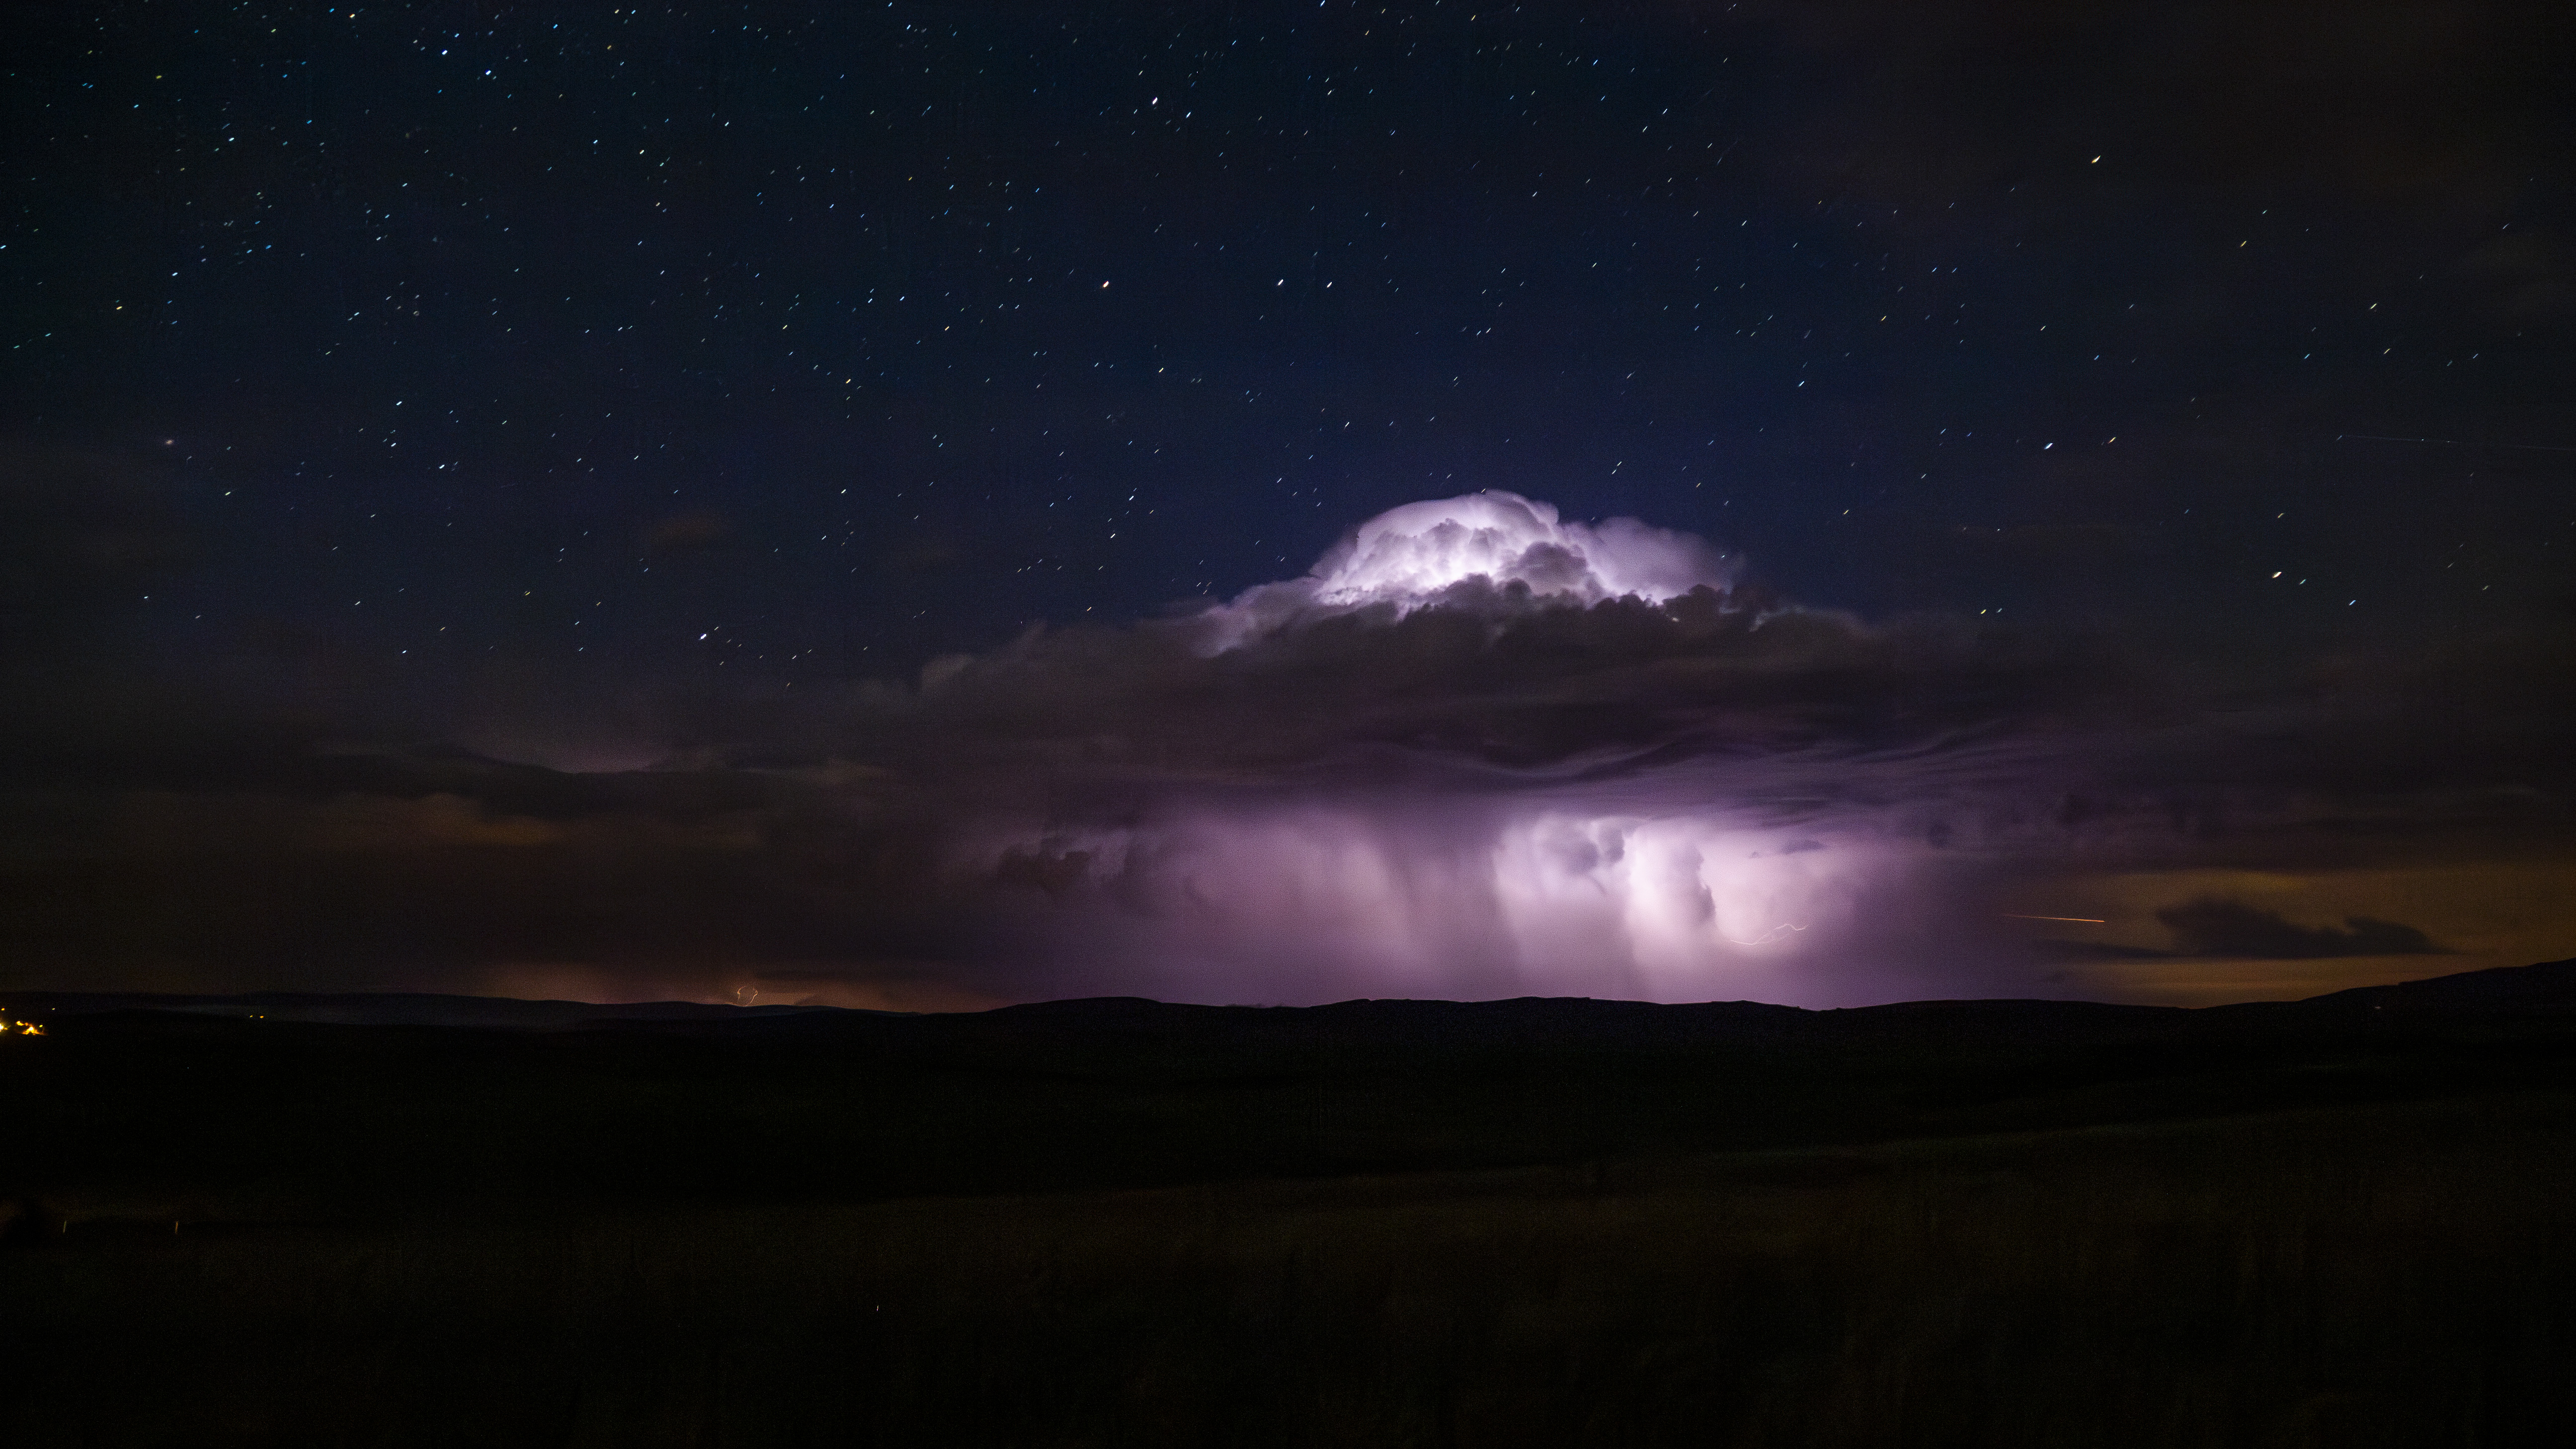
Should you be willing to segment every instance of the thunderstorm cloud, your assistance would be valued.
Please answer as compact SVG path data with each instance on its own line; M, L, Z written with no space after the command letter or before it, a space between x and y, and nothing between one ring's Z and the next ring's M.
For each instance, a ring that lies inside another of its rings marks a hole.
M2076 991L2043 969L2064 960L2180 960L2139 941L2039 941L2013 922L2028 891L2071 872L2367 864L2398 821L2416 838L2546 832L2565 782L2539 708L2463 716L2437 660L2268 691L2209 681L2078 633L1937 614L1872 621L1739 588L1739 562L1708 541L1626 520L1569 523L1543 502L1489 492L1404 506L1361 524L1308 572L1172 618L1030 631L998 649L935 660L912 679L698 697L691 710L521 708L506 727L553 742L511 759L308 703L294 714L166 706L34 732L15 760L5 942L30 984L426 987L533 995L803 999L910 1009L1113 992L1218 1002L1547 994L1839 1004L1928 996ZM2436 951L2426 932L2354 911L2344 927L2307 927L2217 896L2160 912L2183 956L2291 960ZM2456 747L2428 771L2422 741L2445 730Z

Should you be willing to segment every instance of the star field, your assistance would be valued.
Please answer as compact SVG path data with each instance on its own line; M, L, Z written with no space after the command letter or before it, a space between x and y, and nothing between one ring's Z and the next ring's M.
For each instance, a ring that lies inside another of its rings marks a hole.
M2350 433L2567 445L2548 415L2565 314L2564 196L2530 144L2445 138L2483 172L2415 181L2446 213L2401 216L2315 134L2214 138L2072 85L2058 71L2110 37L2072 25L2021 57L1973 55L1946 97L1930 67L1771 17L1656 20L1546 7L1333 5L1174 13L931 6L463 14L434 8L132 7L52 23L14 82L22 149L4 263L23 306L8 345L26 430L54 438L166 441L191 517L244 566L159 593L183 649L237 645L246 610L281 617L361 654L430 662L499 654L844 673L987 643L1038 619L1137 615L1298 570L1354 519L1409 497L1494 485L1722 536L1801 596L1865 607L2046 607L2043 593L1978 573L1973 539L2070 529L2192 559L2185 591L2254 609L2273 571L2409 615L2526 588L2576 520L2520 516L2536 454L2350 440ZM2491 498L2482 523L2420 505L2428 486ZM1869 112L1891 112L1917 134L1855 135ZM2220 94L2213 128L2266 98Z

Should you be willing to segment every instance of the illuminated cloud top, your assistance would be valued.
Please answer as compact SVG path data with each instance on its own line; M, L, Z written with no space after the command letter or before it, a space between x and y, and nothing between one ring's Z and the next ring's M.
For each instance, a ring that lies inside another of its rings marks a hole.
M1214 649L1229 649L1290 622L1328 613L1387 607L1398 617L1438 604L1469 607L1526 603L1587 605L1619 597L1661 603L1703 587L1724 591L1734 579L1729 558L1698 537L1618 517L1593 525L1562 520L1555 506L1498 489L1406 504L1371 518L1318 561L1307 577L1257 586L1203 616Z
M1619 517L1596 527L1562 521L1555 506L1496 489L1474 494L1402 505L1361 524L1350 540L1327 555L1314 569L1318 601L1336 606L1391 602L1407 612L1470 578L1483 577L1500 586L1523 584L1535 595L1589 602L1630 595L1658 603L1704 585L1723 589L1732 579L1726 560L1698 538Z

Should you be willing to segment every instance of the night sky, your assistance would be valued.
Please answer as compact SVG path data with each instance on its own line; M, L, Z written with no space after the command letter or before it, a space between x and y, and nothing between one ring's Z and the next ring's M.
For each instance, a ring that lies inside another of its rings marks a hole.
M2576 19L2558 5L1352 5L36 5L6 47L0 541L0 989L383 989L943 1007L1110 992L1216 1002L1552 994L1833 1004L1975 994L2195 1002L2291 995L2576 953ZM1392 508L1493 491L1380 532L1487 529L1496 566L1390 583L1355 530Z

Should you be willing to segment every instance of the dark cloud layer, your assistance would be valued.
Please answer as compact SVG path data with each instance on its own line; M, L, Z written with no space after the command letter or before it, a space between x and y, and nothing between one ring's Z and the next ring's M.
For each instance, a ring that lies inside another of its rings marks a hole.
M934 660L919 677L802 694L765 687L610 713L675 721L652 768L581 771L506 761L305 701L300 717L253 718L175 686L116 730L27 729L11 765L5 932L24 984L356 985L625 994L742 994L934 1005L1116 990L1205 999L1310 999L1371 994L1763 995L1814 1002L2031 988L2044 958L2151 959L2154 948L2097 943L2032 954L1979 903L2062 866L2363 864L2462 849L2562 849L2568 768L2553 744L2565 686L2527 679L2496 696L2491 663L2457 656L2321 664L2268 688L2081 634L1930 615L1875 623L1721 588L1585 604L1469 576L1410 608L1367 602L1311 610L1228 648L1222 610L1130 625L1035 630L992 652ZM2282 960L2437 951L2421 929L2365 917L2313 928L2229 899L2195 899L2157 912L2184 954Z
M2184 951L2199 955L2287 960L2359 956L2431 955L2441 951L2422 931L2407 925L2359 916L2347 917L2343 928L2299 926L2276 913L2224 898L2202 898L2156 912L2157 918L2170 928Z

